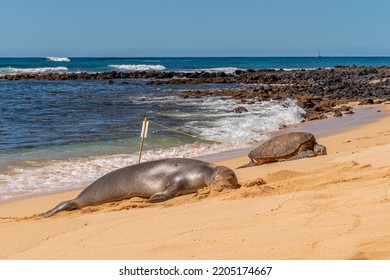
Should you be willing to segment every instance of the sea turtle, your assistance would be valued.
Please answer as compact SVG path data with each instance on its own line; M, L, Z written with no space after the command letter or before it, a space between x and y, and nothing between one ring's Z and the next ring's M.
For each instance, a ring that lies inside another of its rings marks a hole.
M313 134L305 132L291 132L293 133L288 133L277 136L267 141L251 151L248 155L252 162L239 167L240 168L248 167L272 162L298 159L308 157L313 157L319 155L326 155L327 151L325 146L317 144L317 143Z

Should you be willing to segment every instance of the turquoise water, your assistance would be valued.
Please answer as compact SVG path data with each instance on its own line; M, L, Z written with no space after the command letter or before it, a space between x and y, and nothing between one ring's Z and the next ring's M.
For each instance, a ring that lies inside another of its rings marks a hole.
M129 71L136 70L185 71L193 71L218 68L222 70L225 68L252 69L277 68L290 69L303 68L307 69L320 68L328 68L338 65L353 66L390 66L390 57L242 57L214 58L210 57L202 58L193 58L189 57L177 58L156 57L148 58L88 58L70 57L68 61L52 61L46 58L0 58L0 74L41 71L44 72L97 72L127 70ZM66 58L57 58L60 60Z
M281 102L259 102L245 105L250 112L241 114L233 114L233 109L242 105L239 101L214 97L182 99L179 91L191 89L204 89L235 88L240 85L148 85L146 80L115 80L112 85L105 81L39 81L29 80L9 81L0 79L0 200L27 194L82 187L107 172L138 161L141 125L145 117L161 124L195 136L195 138L173 132L152 124L145 142L143 161L165 157L190 157L244 147L251 142L266 139L270 133L282 126L301 122L303 110L292 100ZM286 69L303 68L307 69L331 67L338 65L360 65L373 66L390 65L390 58L373 57L365 58L342 57L300 58L283 57L275 58L71 58L0 58L0 74L64 72L141 71L221 71L230 72L241 69L282 68ZM202 139L200 146L191 144Z

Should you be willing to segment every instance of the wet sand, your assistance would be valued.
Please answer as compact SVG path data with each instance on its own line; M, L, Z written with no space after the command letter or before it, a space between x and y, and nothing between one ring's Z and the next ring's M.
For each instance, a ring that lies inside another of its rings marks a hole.
M317 130L315 134L319 143L327 147L328 155L319 157L275 163L243 169L235 170L241 184L241 189L231 190L204 189L195 194L182 196L162 203L150 204L139 198L61 213L49 218L42 218L33 215L46 211L62 201L75 197L79 191L54 194L11 201L0 204L0 259L7 259L316 259L390 259L390 223L388 218L390 209L390 105L383 105L352 119L336 119L329 127L317 126L312 122L305 124ZM249 159L245 155L220 158L218 163L234 168L247 163ZM304 125L295 129L306 130ZM368 118L379 117L373 121Z

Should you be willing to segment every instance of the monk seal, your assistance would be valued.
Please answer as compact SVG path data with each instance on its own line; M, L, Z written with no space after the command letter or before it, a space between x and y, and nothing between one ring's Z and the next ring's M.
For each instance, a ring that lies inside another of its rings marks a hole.
M136 164L115 170L101 177L87 187L74 199L62 202L52 209L40 215L47 217L52 215L61 211L71 210L126 199L133 197L140 197L149 198L149 202L161 202L177 196L196 192L197 190L207 186L216 185L223 187L234 188L239 187L236 175L232 170L224 166L217 166L210 163L194 159L174 158L169 158Z

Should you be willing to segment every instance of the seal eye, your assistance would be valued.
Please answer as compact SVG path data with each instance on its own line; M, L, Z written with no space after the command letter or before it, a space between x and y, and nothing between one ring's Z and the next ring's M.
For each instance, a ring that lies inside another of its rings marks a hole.
M175 162L174 166L177 167L179 166L179 163L177 162Z

